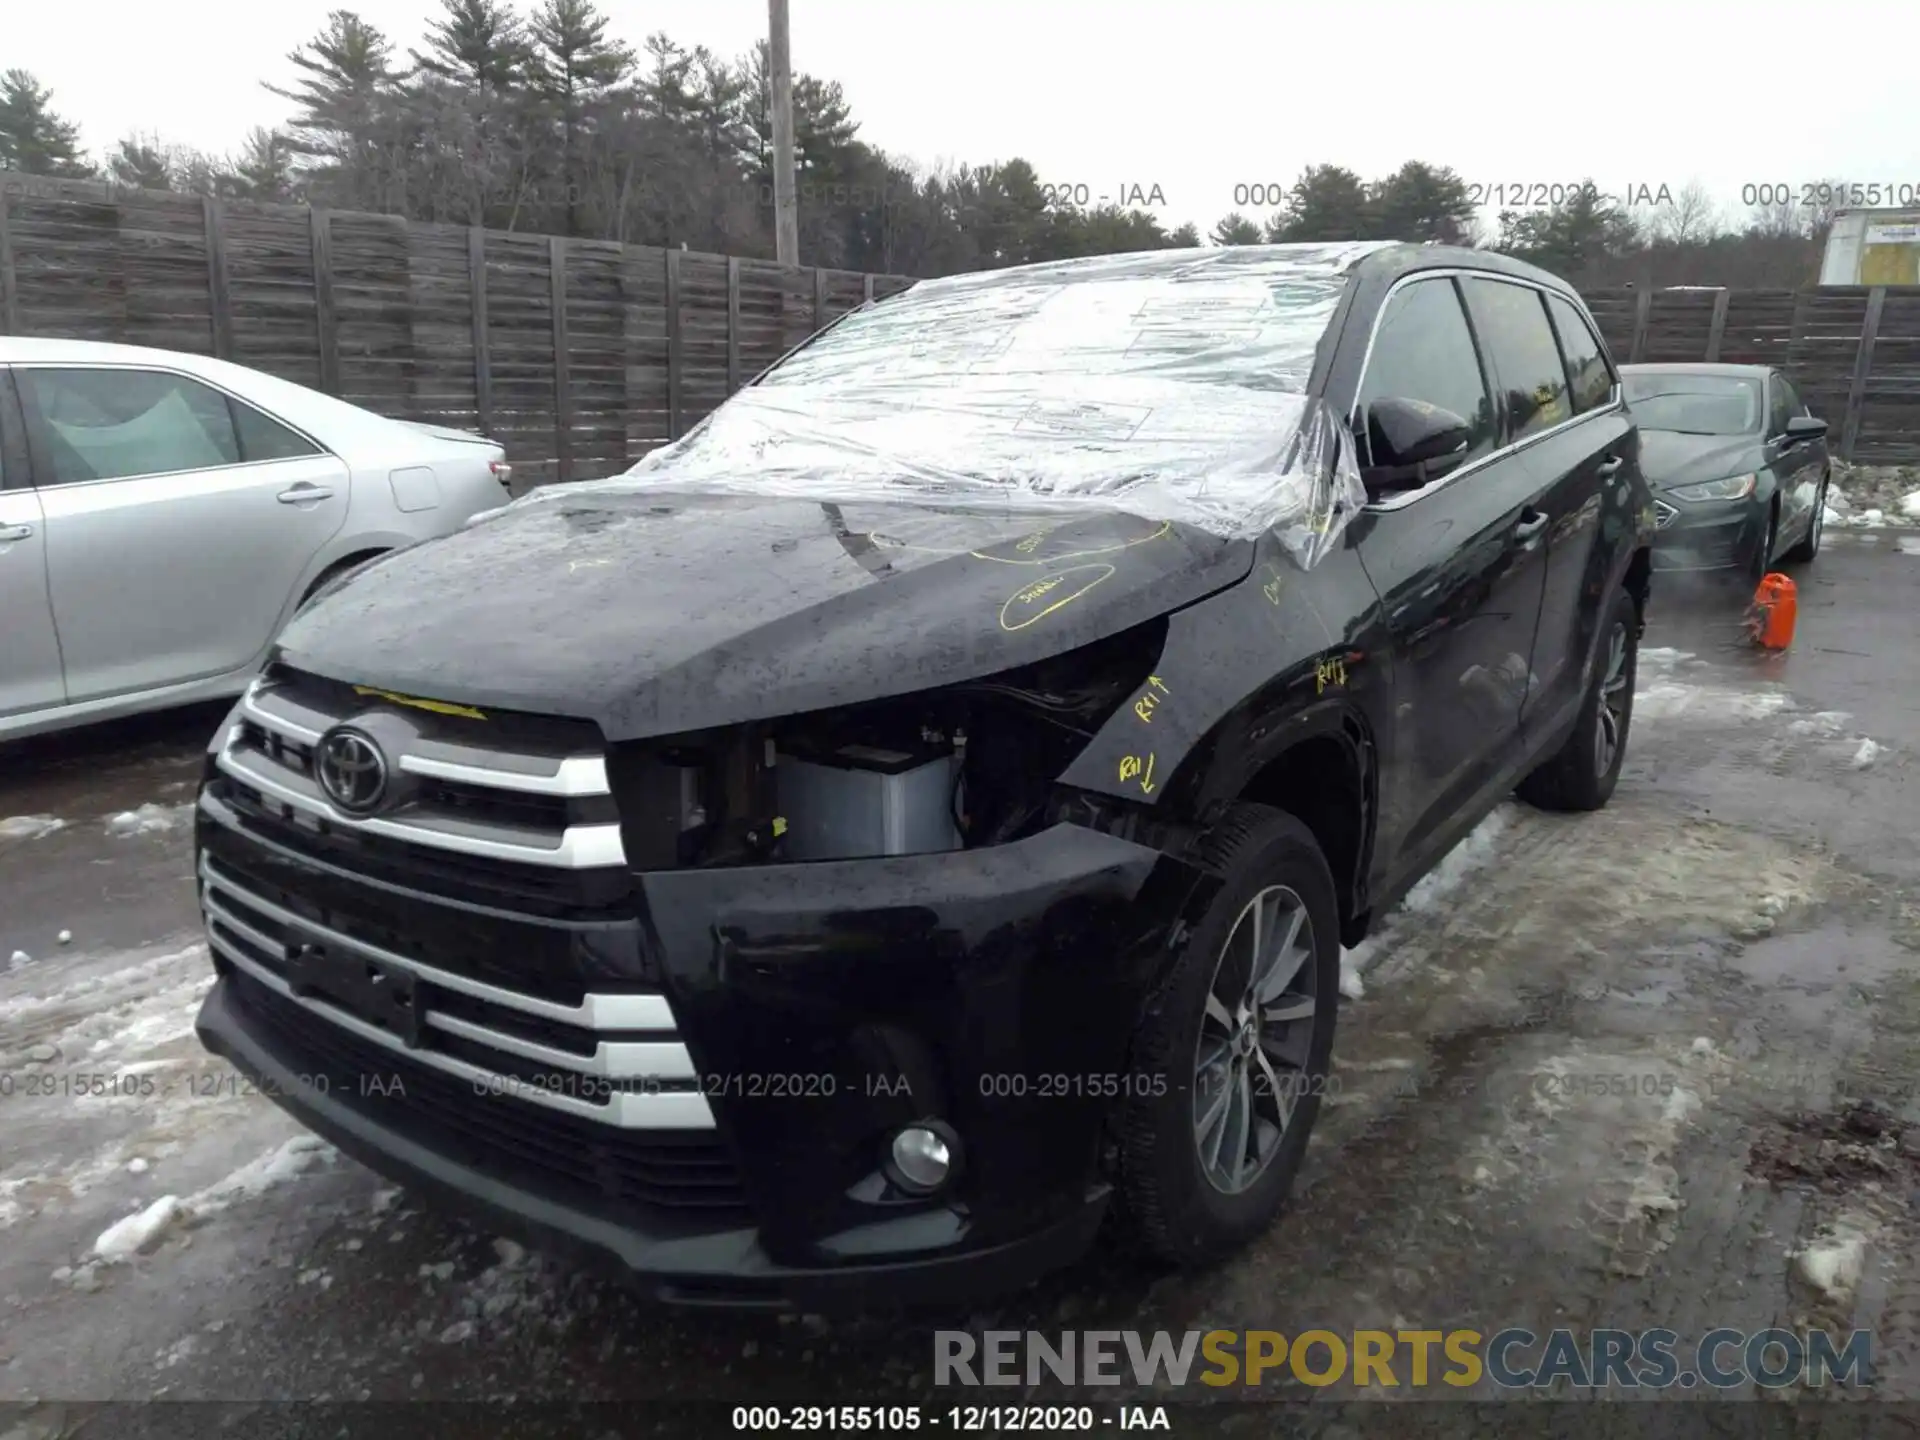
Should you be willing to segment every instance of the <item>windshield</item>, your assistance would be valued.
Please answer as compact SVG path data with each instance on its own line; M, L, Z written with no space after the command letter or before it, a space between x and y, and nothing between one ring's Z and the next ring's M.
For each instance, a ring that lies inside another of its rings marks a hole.
M1641 429L1700 435L1735 436L1759 432L1765 411L1760 380L1753 377L1679 373L1629 373L1624 377L1627 403Z
M848 318L721 407L682 441L650 455L625 475L572 491L649 486L834 501L914 501L1010 510L1066 510L1094 506L1191 523L1230 538L1277 528L1306 564L1366 500L1346 431L1305 394L1318 346L1343 296L1348 268L1377 243L1176 250L1052 263L926 282Z

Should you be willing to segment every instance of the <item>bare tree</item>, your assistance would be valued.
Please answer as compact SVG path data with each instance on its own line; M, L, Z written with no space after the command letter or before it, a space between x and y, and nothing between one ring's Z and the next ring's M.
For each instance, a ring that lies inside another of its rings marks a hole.
M1647 225L1648 234L1654 242L1672 245L1695 245L1704 243L1723 230L1724 224L1720 206L1706 186L1696 178L1681 189L1678 195L1656 209Z

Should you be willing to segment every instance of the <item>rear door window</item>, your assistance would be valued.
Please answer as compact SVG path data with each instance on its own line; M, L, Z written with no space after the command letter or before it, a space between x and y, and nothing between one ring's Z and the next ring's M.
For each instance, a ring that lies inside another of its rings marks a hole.
M236 464L239 460L238 438L226 397L204 384L167 372L117 368L19 368L15 371L26 416L51 473L36 477L41 484L70 484L182 472Z
M1530 286L1468 276L1462 282L1477 334L1488 357L1506 408L1508 440L1520 440L1572 419L1568 378L1541 291Z
M1571 383L1571 405L1574 414L1582 414L1606 404L1611 397L1615 382L1601 342L1579 310L1561 296L1548 294L1547 303Z
M1493 409L1472 336L1453 282L1442 276L1405 285L1389 299L1374 337L1359 395L1358 413L1363 448L1367 448L1366 407L1381 398L1420 401L1457 414L1468 421L1472 432L1466 462L1494 449L1496 432Z

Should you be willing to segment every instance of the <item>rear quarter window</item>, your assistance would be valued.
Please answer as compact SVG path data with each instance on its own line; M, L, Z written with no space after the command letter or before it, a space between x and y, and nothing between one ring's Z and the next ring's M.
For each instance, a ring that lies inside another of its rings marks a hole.
M1582 414L1606 404L1612 395L1615 379L1601 342L1578 309L1560 296L1548 295L1547 304L1560 344L1571 385L1571 403L1574 414Z
M1508 416L1508 439L1517 440L1547 430L1573 417L1567 374L1547 312L1544 293L1528 285L1471 277L1463 279L1463 287L1483 351L1488 355Z

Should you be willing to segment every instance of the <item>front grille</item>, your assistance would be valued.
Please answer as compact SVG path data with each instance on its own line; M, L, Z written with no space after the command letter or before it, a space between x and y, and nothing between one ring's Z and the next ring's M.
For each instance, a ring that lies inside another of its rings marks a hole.
M571 1005L480 980L464 969L382 946L244 886L209 853L200 862L202 903L210 945L232 968L312 1017L312 1023L345 1031L377 1049L464 1082L477 1105L501 1094L520 1096L526 1105L618 1129L712 1129L713 1119L666 997L656 993L585 993Z
M314 1087L423 1147L538 1194L615 1217L622 1209L638 1205L677 1215L704 1228L723 1223L749 1223L751 1218L733 1158L714 1131L617 1130L502 1096L477 1096L470 1084L377 1045L323 1019L245 973L229 971L228 981L257 1035L285 1065Z
M623 867L625 859L602 746L593 727L580 722L511 715L451 718L380 695L278 668L250 687L222 744L216 764L234 801L262 818L305 833L309 845L396 844L427 852L454 865L506 865L520 872L568 872ZM362 729L381 728L389 798L370 814L349 814L330 799L316 770L316 751L329 728L350 721Z

